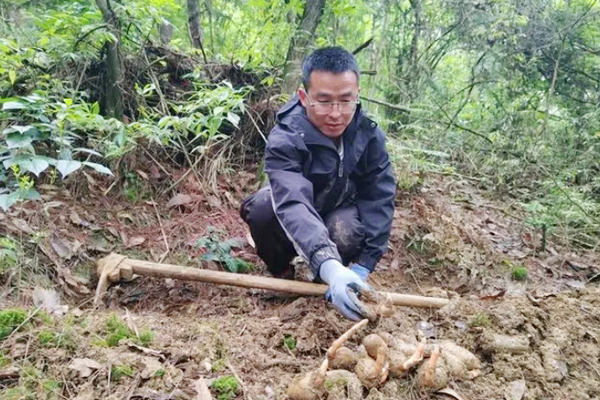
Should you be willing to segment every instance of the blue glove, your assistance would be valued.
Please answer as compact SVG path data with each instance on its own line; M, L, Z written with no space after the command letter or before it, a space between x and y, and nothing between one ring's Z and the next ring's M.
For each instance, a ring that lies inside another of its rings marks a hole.
M369 276L371 271L365 267L361 265L356 263L352 263L351 265L350 263L349 269L354 272L365 282L367 282Z
M326 294L326 299L345 317L355 321L360 319L365 316L364 306L358 299L357 295L364 291L373 291L362 279L358 274L343 266L338 260L330 259L322 263L319 270L319 274L322 280L328 284L329 288Z

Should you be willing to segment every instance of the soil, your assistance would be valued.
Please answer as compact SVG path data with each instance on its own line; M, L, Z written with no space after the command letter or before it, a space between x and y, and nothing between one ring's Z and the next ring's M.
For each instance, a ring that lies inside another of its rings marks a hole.
M299 374L318 367L331 343L352 325L320 298L141 277L111 286L100 309L90 307L96 282L95 261L113 251L130 257L203 268L223 269L218 263L200 261L205 249L196 246L197 239L208 235L210 225L222 232L222 238L247 238L246 228L238 215L239 202L259 186L255 174L249 172L233 177L222 177L218 192L200 191L191 173L170 197L142 193L134 204L124 200L118 187L105 193L112 183L93 176L64 188L45 187L44 202L32 203L0 216L0 233L34 243L25 246L26 260L36 260L38 268L49 272L63 303L70 307L66 315L53 317L53 322L36 320L0 342L0 398L22 398L18 388L25 388L32 398L105 399L205 399L198 388L204 382L210 386L213 398L226 398L211 385L217 378L233 374L241 384L236 399L284 399L288 384ZM589 399L600 398L600 290L596 282L600 267L597 253L576 251L553 241L541 252L541 235L524 227L519 210L487 198L467 181L433 177L416 193L399 195L389 250L369 282L376 288L389 291L450 298L450 304L441 309L398 308L396 314L361 332L347 344L354 349L366 333L381 331L416 337L426 336L430 343L449 339L475 353L483 363L482 375L474 380L453 382L448 386L465 399ZM447 396L419 389L414 372L363 394L368 399L427 399ZM16 274L2 274L2 308L21 306L35 311L32 287L19 283ZM106 345L106 324L115 314L133 332L151 331L154 338L141 344L136 334L112 347ZM70 346L42 344L39 333L48 330L69 333L75 344ZM252 274L267 274L249 242L232 254L255 264ZM153 179L156 169L141 165L139 174L142 182ZM527 269L526 280L515 280L511 272L520 265ZM3 378L2 371L16 366L19 377ZM86 358L93 368L82 368L75 360ZM48 382L60 383L51 391Z

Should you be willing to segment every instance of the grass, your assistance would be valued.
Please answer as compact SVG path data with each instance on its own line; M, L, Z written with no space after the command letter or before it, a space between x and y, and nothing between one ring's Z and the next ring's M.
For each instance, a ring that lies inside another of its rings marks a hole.
M239 390L239 384L236 378L229 375L218 378L212 383L211 387L217 394L217 400L232 400L236 397Z

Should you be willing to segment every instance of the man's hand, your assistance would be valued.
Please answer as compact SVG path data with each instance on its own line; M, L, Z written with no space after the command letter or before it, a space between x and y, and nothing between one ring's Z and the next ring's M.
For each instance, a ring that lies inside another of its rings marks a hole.
M354 272L366 283L370 274L370 270L363 266L357 263L351 263L349 267L350 270Z
M366 316L364 306L358 299L357 294L366 291L373 291L362 279L359 275L344 266L338 261L334 259L329 259L322 263L319 270L319 274L322 280L328 284L329 288L326 294L326 298L344 316L352 320L358 320Z

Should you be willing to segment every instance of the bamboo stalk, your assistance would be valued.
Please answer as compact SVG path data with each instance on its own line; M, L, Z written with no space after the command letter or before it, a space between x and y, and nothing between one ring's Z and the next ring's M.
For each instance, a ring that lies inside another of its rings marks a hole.
M118 269L132 270L134 274L151 277L206 282L233 286L271 290L304 295L323 296L327 289L327 285L280 279L268 277L192 268L168 264L163 264L126 258L112 254L106 258L99 261L103 268L111 268L107 261L111 258L118 260ZM395 293L389 293L394 305L421 307L440 308L449 303L448 299L428 297ZM387 296L387 292L381 292L382 295Z

